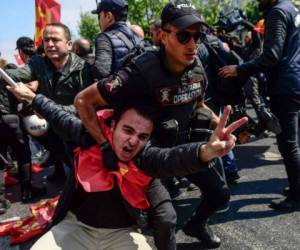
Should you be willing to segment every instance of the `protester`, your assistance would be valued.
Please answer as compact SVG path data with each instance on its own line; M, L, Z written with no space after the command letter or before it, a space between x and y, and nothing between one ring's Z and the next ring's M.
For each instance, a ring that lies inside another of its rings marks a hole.
M32 56L36 54L36 50L34 46L34 42L31 38L27 37L19 37L16 43L16 49L17 49L20 56L20 57L24 63L27 63L28 59Z
M246 117L225 128L231 107L227 107L221 120L208 143L199 142L183 145L168 149L162 149L155 146L154 142L148 142L156 119L153 107L144 105L140 103L123 105L114 111L99 111L97 115L99 123L109 144L113 149L117 158L115 169L107 169L103 160L108 145L102 146L97 144L87 132L78 118L66 112L58 105L41 94L36 95L23 84L19 83L17 87L7 87L18 98L32 104L35 111L49 121L65 140L72 140L75 145L80 146L76 150L76 167L73 171L73 178L69 178L67 191L62 194L61 203L65 212L64 219L57 224L39 240L35 244L32 249L71 248L78 249L78 246L83 244L90 249L96 249L99 243L109 249L151 249L143 236L137 233L132 226L136 223L128 211L128 205L137 208L144 209L150 207L145 193L152 179L151 176L162 177L173 175L184 175L198 171L204 171L210 167L209 161L218 156L222 156L234 147L236 138L232 135L233 131L247 121Z
M161 18L162 22L161 37L162 47L160 51L150 51L140 56L129 66L110 77L91 86L78 94L75 100L75 105L84 124L87 129L100 145L106 142L99 128L94 107L118 103L133 99L139 99L160 109L159 126L154 136L163 147L182 144L188 141L191 122L194 111L201 107L207 108L203 102L203 98L206 82L206 75L197 54L197 48L200 37L199 28L202 22L197 11L190 1L177 1L166 5L162 12ZM230 196L228 187L217 171L213 167L194 175L187 177L201 189L203 196L195 214L184 228L184 232L203 241L204 244L210 247L218 247L222 241L212 232L207 223L210 216L221 207L227 204ZM171 210L164 209L171 201L160 202L160 213L168 214ZM218 117L212 113L213 124L218 123ZM173 246L165 249L176 249L174 237ZM165 231L157 236L167 235ZM197 120L198 116L194 114L194 119ZM156 228L158 233L160 228Z
M161 21L159 20L155 21L150 25L150 31L151 41L153 46L160 46L160 35L161 25Z
M7 70L7 73L17 82L21 82L28 83L33 81L37 81L37 93L42 93L63 107L67 111L73 113L77 113L73 105L74 98L78 92L86 87L94 81L90 73L90 67L85 61L70 51L72 47L71 35L68 27L61 23L51 23L46 25L43 35L43 41L46 57L37 56L33 56L24 67L13 70ZM47 133L39 137L35 137L39 143L49 150L55 167L54 173L47 178L50 180L65 180L64 164L71 165L66 154L65 147L60 139L56 135L54 129L49 129Z
M290 1L286 0L259 0L259 9L264 12L265 23L263 53L260 56L240 65L231 65L220 69L219 74L223 77L228 77L240 75L252 75L259 72L266 72L268 91L271 99L270 104L271 111L278 117L282 132L276 136L279 150L284 160L289 184L289 191L287 197L279 200L273 200L270 206L275 209L289 212L300 209L300 153L298 141L298 121L300 106L299 100L300 92L300 79L299 75L300 63L300 53L299 48L300 44L299 25L300 16L298 11Z
M91 65L93 65L95 59L93 53L93 49L91 43L88 39L83 38L79 38L81 39L78 39L73 42L72 51L73 52L83 59L88 63Z
M126 23L128 12L128 5L126 0L103 0L98 3L97 9L91 12L98 15L99 26L102 32L97 37L95 43L95 62L93 74L96 79L102 79L117 71L122 68L124 62L122 60L135 45L140 43L140 39L132 32Z
M141 39L139 40L144 40L145 36L144 31L142 27L136 24L132 24L128 27Z

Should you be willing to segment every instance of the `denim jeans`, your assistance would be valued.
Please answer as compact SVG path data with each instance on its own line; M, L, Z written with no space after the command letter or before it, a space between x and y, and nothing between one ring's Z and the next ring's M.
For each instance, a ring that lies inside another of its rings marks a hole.
M300 200L300 153L298 139L298 122L300 106L300 97L297 102L293 97L287 96L277 96L275 97L271 97L271 111L276 115L278 119L282 129L281 133L277 135L278 148L283 158L287 174L290 190L289 198L296 200Z

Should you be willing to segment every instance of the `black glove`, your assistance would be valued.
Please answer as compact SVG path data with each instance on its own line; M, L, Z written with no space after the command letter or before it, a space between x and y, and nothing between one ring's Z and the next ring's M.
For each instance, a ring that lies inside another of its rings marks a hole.
M112 149L110 144L107 141L100 145L100 147L102 152L103 160L103 164L106 169L112 171L118 171L119 169L117 162L118 161L117 157Z

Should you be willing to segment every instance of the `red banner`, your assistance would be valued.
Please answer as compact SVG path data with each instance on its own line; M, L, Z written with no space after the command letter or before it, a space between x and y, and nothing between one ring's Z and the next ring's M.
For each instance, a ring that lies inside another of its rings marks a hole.
M42 37L46 24L54 22L60 22L61 15L60 11L61 5L56 1L58 0L35 0L35 10L36 14L35 27L35 46L38 47L42 44Z

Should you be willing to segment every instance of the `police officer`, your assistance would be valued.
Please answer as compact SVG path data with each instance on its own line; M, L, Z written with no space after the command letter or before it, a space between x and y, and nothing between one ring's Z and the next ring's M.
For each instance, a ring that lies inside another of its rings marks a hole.
M160 111L160 118L161 128L155 136L161 146L167 146L171 143L181 144L189 141L190 122L194 111L199 107L206 107L203 101L206 82L206 75L197 54L197 49L200 36L199 28L202 22L194 5L189 1L175 1L166 5L161 14L162 25L161 34L161 40L162 46L160 51L150 51L137 58L131 65L112 76L91 86L77 95L75 105L85 126L99 144L103 144L105 140L99 129L95 114L94 106L124 102L129 99L140 99L157 107ZM206 245L210 247L218 247L222 241L211 230L207 225L208 219L214 212L229 201L229 191L223 180L213 167L196 175L187 177L202 189L203 196L195 214L183 229L185 233L201 240ZM162 218L173 210L171 201L157 202L161 210L157 219ZM176 229L171 224L168 228L157 228L157 234L160 230L161 235L154 235L156 241L163 236L167 236L166 229L171 230ZM173 244L171 248L164 249L176 249L174 234L169 234L169 239ZM214 123L218 123L218 117L213 114ZM169 133L172 128L176 133ZM156 200L160 198L156 193ZM158 219L157 224L153 227L158 227Z
M262 54L256 58L239 65L232 65L222 68L219 73L223 77L227 77L241 75L252 75L259 72L265 72L268 80L267 85L270 96L271 111L278 117L282 132L276 136L279 150L284 159L289 185L289 192L287 198L273 201L270 206L275 209L285 211L293 211L300 208L300 151L298 141L298 119L300 107L300 77L299 73L300 67L300 36L299 32L300 24L300 16L299 12L291 2L287 0L259 0L259 6L260 10L264 11L265 23L264 45Z
M0 160L0 214L5 213L8 207L8 203L4 196L4 192L3 173L7 164L6 159L9 145L10 146L16 158L18 165L18 176L21 186L21 200L24 202L28 202L33 198L45 194L47 190L43 187L33 187L31 183L31 153L29 145L29 140L22 128L22 122L17 113L17 100L9 93L7 91L5 87L6 83L1 79L0 86L0 155L1 153Z
M122 58L127 55L130 49L141 42L140 40L128 26L126 23L128 11L128 5L126 0L103 0L98 3L97 9L92 11L92 14L97 14L101 33L97 37L95 43L95 61L93 71L94 78L101 79L119 70L123 65Z

